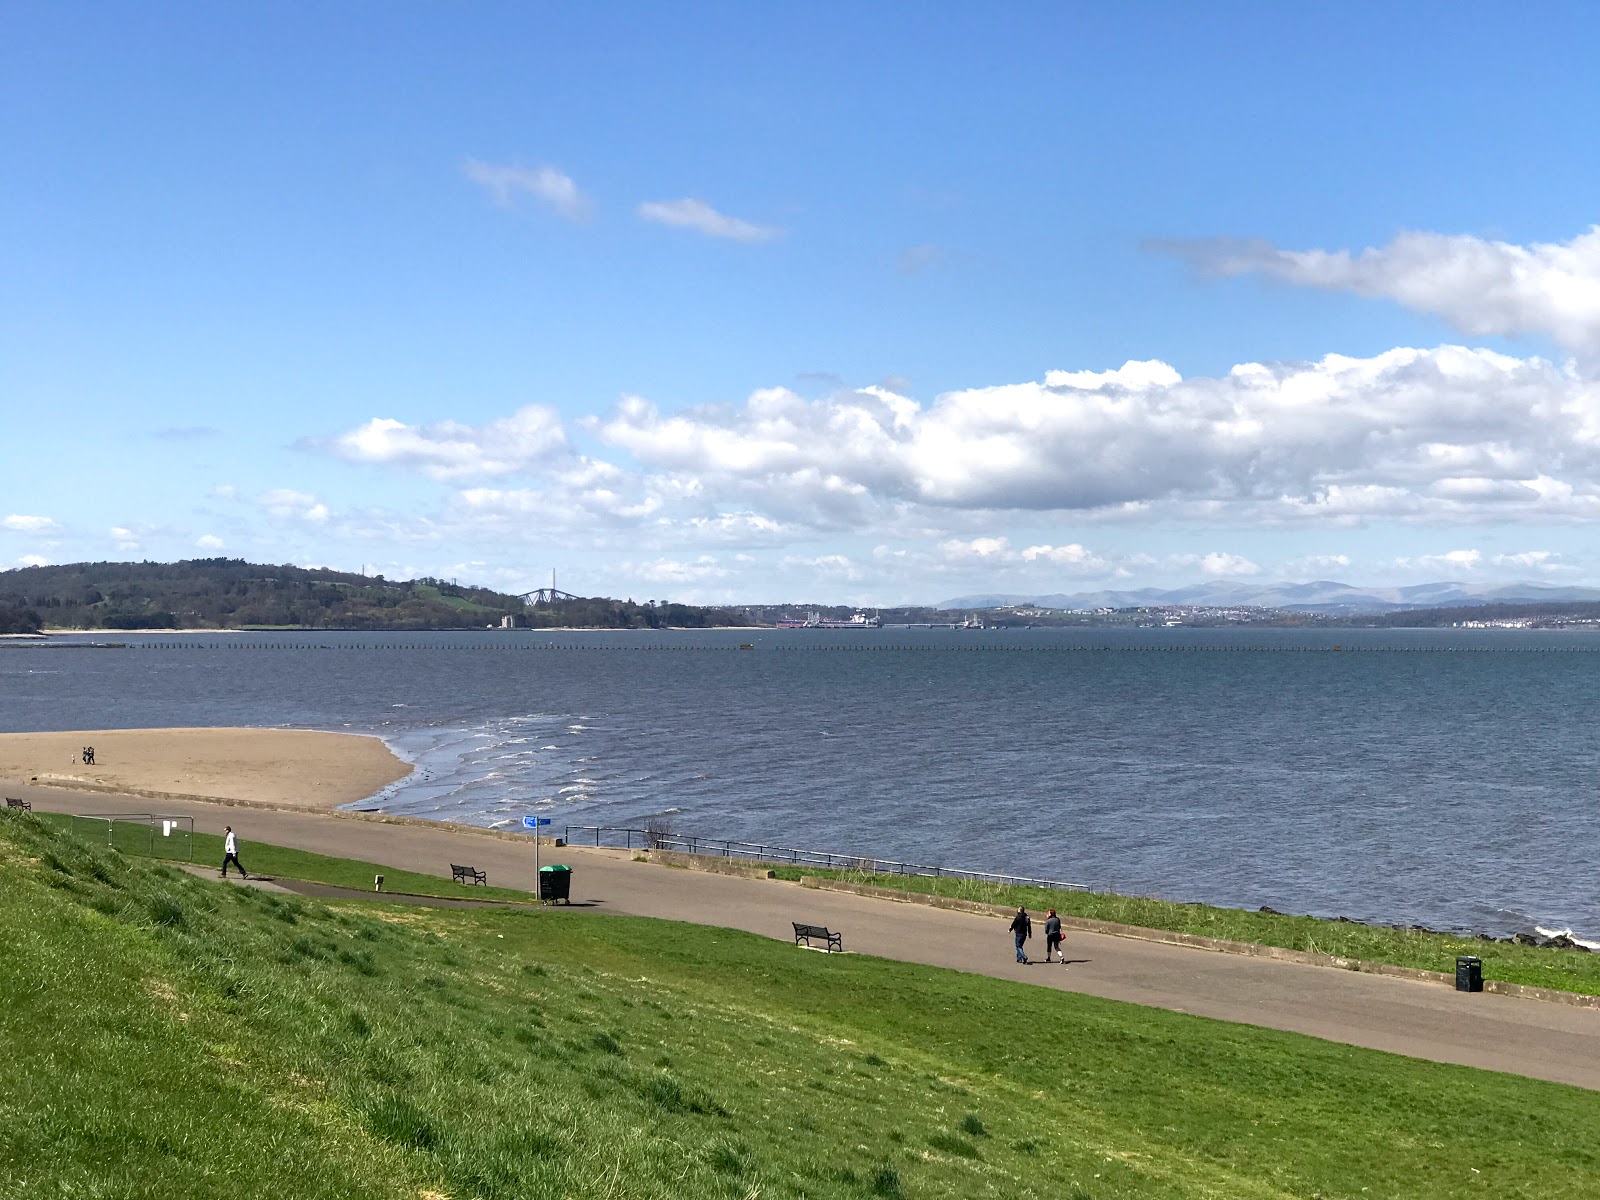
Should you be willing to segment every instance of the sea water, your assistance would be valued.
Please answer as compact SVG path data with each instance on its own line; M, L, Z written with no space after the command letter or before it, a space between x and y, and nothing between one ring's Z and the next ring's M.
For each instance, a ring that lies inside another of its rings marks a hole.
M662 814L680 832L1052 878L1177 899L1502 933L1539 926L1600 934L1600 811L1593 793L1600 761L1600 635L1514 631L1145 630L722 631L641 633L225 634L121 637L127 650L0 649L0 728L18 730L205 725L288 726L379 734L417 767L412 777L361 806L493 827L536 813L563 825L639 826Z

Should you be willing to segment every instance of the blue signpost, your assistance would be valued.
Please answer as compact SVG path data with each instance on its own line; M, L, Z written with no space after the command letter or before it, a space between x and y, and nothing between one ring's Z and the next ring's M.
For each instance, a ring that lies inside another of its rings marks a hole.
M549 826L552 822L552 818L526 815L522 819L523 827L533 832L535 841L535 881L537 886L539 878L539 840L538 829L543 826Z

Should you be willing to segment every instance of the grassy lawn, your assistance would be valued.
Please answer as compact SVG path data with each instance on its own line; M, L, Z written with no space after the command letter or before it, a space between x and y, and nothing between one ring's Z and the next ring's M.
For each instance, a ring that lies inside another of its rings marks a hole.
M1593 1196L1600 1094L995 980L857 956L824 956L739 932L579 912L419 909L382 901L319 902L228 887L74 842L37 818L0 817L0 1062L0 1196L333 1198L698 1197L1115 1197Z
M490 608L472 601L465 597L443 594L436 586L419 584L414 586L413 593L417 597L437 602L456 611L499 615L501 610Z
M531 903L536 899L529 891L495 886L462 885L445 878L353 859L339 858L252 840L241 844L241 859L252 874L325 883L371 892L375 875L383 874L385 892ZM193 862L219 866L223 856L221 836L202 832L193 833ZM135 854L144 854L147 843L144 826L122 821L114 827L118 849ZM155 857L189 862L187 835L172 839L154 838ZM72 819L66 815L42 813L38 817L65 831L71 828ZM80 835L87 826L80 821Z
M793 880L812 875L899 890L1010 906L1025 905L1032 911L1054 908L1062 914L1155 929L1334 955L1453 974L1457 955L1468 954L1482 958L1484 978L1600 995L1600 953L1530 947L1446 934L1402 930L1302 916L1292 916L1090 892L1068 892L1006 886L953 879L775 866L775 877Z

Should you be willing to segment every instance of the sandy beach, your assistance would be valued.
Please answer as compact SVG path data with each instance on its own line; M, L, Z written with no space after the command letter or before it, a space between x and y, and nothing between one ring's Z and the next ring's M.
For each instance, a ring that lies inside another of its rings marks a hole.
M322 811L363 799L409 774L412 767L394 755L380 738L359 735L278 729L218 728L113 730L0 734L0 780L156 796L208 797ZM94 746L95 764L84 765L80 755L84 746Z

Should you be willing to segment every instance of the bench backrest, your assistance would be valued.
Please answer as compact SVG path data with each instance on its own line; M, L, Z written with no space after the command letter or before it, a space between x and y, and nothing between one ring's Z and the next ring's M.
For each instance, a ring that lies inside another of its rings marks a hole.
M800 936L810 936L827 937L832 936L831 931L824 927L792 922L796 934Z

